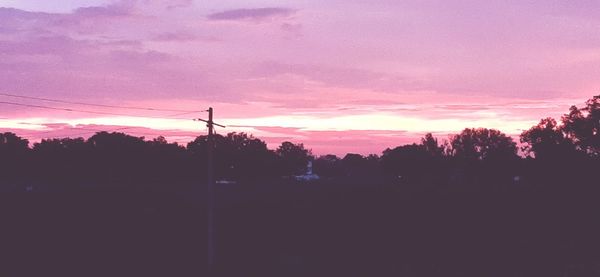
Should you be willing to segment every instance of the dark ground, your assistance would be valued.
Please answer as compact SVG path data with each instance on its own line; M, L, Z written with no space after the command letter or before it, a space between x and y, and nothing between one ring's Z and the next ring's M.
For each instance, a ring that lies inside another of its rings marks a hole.
M217 230L218 264L218 276L544 276L600 276L600 224L598 195L587 192L562 193L525 184L510 184L487 189L431 189L401 185L339 185L324 182L314 184L286 183L253 185L249 184L223 185L218 188ZM81 192L7 192L0 194L0 276L204 276L206 271L206 216L200 188L183 187L179 191L131 192L100 190Z

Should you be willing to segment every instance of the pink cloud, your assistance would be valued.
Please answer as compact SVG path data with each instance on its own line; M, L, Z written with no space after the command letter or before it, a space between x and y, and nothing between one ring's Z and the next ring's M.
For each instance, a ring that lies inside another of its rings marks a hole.
M112 4L112 5L96 7L84 7L76 9L72 14L76 16L87 17L111 17L128 16L132 14L133 10L133 5L129 4L130 5L118 4Z
M155 51L146 51L142 52L134 51L128 51L116 50L110 52L110 56L115 62L124 66L132 65L136 68L141 64L149 64L159 62L164 62L169 61L172 57L168 54Z
M66 36L40 36L20 41L16 41L0 40L0 52L4 54L19 55L53 54L63 56L74 54L90 46L84 41L79 41Z
M301 64L286 64L278 62L265 62L256 67L254 72L257 76L266 77L278 76L289 74L303 76L308 80L320 83L326 86L349 88L368 88L374 90L385 90L392 91L400 88L407 89L411 88L413 89L421 87L407 78L400 76L367 70L348 67L335 67L319 65Z
M285 23L281 24L281 29L287 33L288 34L289 34L288 38L296 39L297 38L301 37L303 34L303 29L302 24L294 23Z
M154 37L155 40L162 41L189 41L196 40L197 36L193 34L189 33L179 32L165 32L167 33L162 33Z
M267 8L238 9L228 10L210 14L206 17L210 20L217 21L229 21L250 20L254 21L277 17L288 17L294 14L296 11L292 9L287 8L273 7Z

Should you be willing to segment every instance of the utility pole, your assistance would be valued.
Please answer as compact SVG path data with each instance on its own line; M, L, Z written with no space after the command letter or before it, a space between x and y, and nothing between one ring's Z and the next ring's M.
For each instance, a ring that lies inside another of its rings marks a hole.
M218 124L213 121L213 108L209 106L208 113L208 120L200 119L195 119L199 121L206 122L206 126L208 127L207 146L207 220L207 235L208 233L207 242L207 263L209 276L213 275L216 255L215 240L215 197L214 158L214 150L215 146L214 141L214 125L225 128L225 126Z

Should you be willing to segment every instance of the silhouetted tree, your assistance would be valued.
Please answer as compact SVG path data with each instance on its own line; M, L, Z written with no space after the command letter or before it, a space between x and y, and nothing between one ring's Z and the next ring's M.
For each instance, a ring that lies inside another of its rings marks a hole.
M484 128L467 128L460 133L450 137L449 148L448 152L453 161L452 164L451 183L468 187L473 186L478 189L482 188L481 184L485 182L489 188L494 182L497 186L509 181L516 175L519 168L519 160L516 144L512 138L497 130Z
M214 135L215 147L214 157L215 163L215 170L218 178L226 178L240 180L254 180L271 177L278 174L275 168L277 164L277 157L275 153L268 149L265 142L245 133L238 133L232 132L226 136ZM188 144L187 149L191 152L199 166L206 165L207 151L207 136L200 136Z
M229 176L241 180L254 180L267 178L277 174L273 169L276 164L276 156L274 152L268 149L265 142L245 133L229 133L225 139L226 151L225 157L230 170Z
M372 177L379 176L382 174L381 165L381 158L379 155L373 154L369 154L366 158L366 169L365 167L366 174Z
M450 143L452 156L465 160L480 160L497 159L508 160L516 158L517 150L516 144L512 139L512 138L497 130L484 128L466 128L461 133L451 136Z
M434 157L441 157L444 153L444 147L439 144L437 138L433 137L432 133L427 133L421 140L421 144L425 149L425 151Z
M327 155L320 156L314 160L313 165L314 173L321 176L326 177L330 177L341 176L343 173L341 162L341 159L335 155L329 154Z
M40 142L34 144L33 149L34 159L35 157L36 178L39 183L51 184L55 187L78 183L79 184L86 183L93 168L88 164L91 155L89 144L86 144L84 138L63 138L61 139L44 139Z
M368 168L368 160L363 156L359 154L351 153L347 153L341 161L341 164L343 168L345 176L363 176L367 174L369 169Z
M301 174L305 172L308 161L313 157L310 150L304 148L303 143L295 144L291 142L285 141L275 151L279 157L280 162L279 165L282 175L288 175Z
M109 185L126 184L135 184L137 180L134 176L144 176L147 172L144 164L140 163L140 157L144 157L145 147L145 142L143 137L137 137L117 132L110 133L106 132L98 132L86 141L90 148L90 164L94 169L94 175L89 179Z
M146 141L145 146L145 150L141 159L140 163L145 165L147 171L144 176L147 183L157 185L163 185L165 190L167 186L177 182L183 182L187 179L190 180L188 171L191 170L190 166L194 166L189 161L185 147L181 146L176 143L169 143L164 137L160 136L150 141Z
M400 146L393 149L386 149L381 159L382 167L387 174L397 177L400 177L403 182L423 182L434 183L445 177L446 173L443 169L444 153L445 149L431 133L427 133L421 140L421 144L416 144Z
M22 138L11 132L6 132L4 133L0 133L0 151L5 155L10 155L19 154L28 149L28 144L29 144L28 140Z
M17 182L22 182L28 178L27 172L29 169L29 153L28 140L22 138L11 132L6 132L4 133L0 133L0 182L4 181L4 182L13 184Z
M543 118L538 124L523 132L520 137L520 141L524 144L523 149L525 153L531 155L537 159L557 158L564 157L575 150L573 142L564 135L561 128L553 118Z
M406 181L416 181L426 174L432 157L424 145L411 144L397 147L393 149L387 149L383 151L382 160L382 167L386 173Z
M600 94L586 101L586 105L584 108L580 109L575 106L571 106L569 113L562 117L563 126L563 130L567 138L572 139L577 147L579 149L591 156L596 157L600 156Z

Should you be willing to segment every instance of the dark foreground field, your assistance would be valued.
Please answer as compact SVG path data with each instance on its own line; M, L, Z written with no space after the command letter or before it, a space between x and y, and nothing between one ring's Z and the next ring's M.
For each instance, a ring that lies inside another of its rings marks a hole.
M511 183L484 189L470 188L458 189L428 188L424 186L365 184L335 184L323 182L311 184L292 183L223 185L219 187L217 217L218 276L558 276L600 276L600 205L597 194L589 189L564 193L557 189L543 188L530 184ZM75 192L7 192L0 195L0 226L1 276L204 276L206 271L206 219L201 186L186 185L169 190L146 192L135 190L97 189Z

